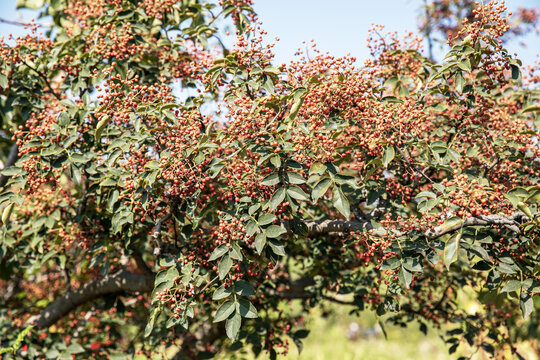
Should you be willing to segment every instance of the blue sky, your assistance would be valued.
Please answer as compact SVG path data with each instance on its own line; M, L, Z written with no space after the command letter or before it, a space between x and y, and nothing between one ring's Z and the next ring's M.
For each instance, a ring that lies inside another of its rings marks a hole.
M282 63L294 58L294 54L297 48L303 46L301 41L314 39L320 50L339 56L349 53L361 61L369 56L366 46L366 36L372 23L385 25L388 31L415 31L417 26L416 19L417 11L423 0L315 0L255 0L255 9L267 32L269 41L273 40L277 35L280 39L275 48L277 63ZM527 47L523 48L516 43L510 43L507 47L512 53L517 52L524 63L529 64L533 62L536 56L540 51L540 35L530 35L525 40ZM15 0L0 0L0 17L7 19L27 19L35 13L27 11L15 11ZM536 6L540 7L540 0L506 0L507 6L512 10L520 6L532 7ZM0 35L6 35L10 33L21 33L21 28L0 23Z

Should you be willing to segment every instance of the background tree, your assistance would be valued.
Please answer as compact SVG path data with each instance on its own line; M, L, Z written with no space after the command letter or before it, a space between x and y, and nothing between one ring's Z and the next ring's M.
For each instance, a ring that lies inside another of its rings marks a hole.
M419 37L379 36L381 28L374 28L369 46L374 58L357 68L354 58L316 54L278 68L272 66L272 53L248 0L205 1L53 0L19 2L52 16L53 26L44 37L34 25L31 35L16 39L16 45L1 44L0 76L3 138L6 161L3 178L0 256L3 296L0 323L4 356L38 358L164 358L164 348L176 350L176 358L202 358L245 347L276 357L307 336L302 314L331 302L351 306L354 314L372 308L386 322L441 327L451 352L464 342L496 357L516 351L515 343L538 335L540 278L537 204L540 199L538 131L538 72L521 73L521 63L502 48L500 39L510 30L505 5L494 2L479 6L451 39L452 48L440 65L422 55ZM234 20L238 34L234 48L218 53L206 48L227 16ZM476 313L467 312L457 299L465 291L482 305ZM290 312L287 303L297 298L303 313ZM178 85L196 95L186 97L172 90Z
M433 47L436 42L445 42L450 38L457 35L465 22L475 21L475 16L474 9L479 2L475 0L425 0L419 18L419 29L426 39L428 44L428 50L429 58L433 59ZM519 7L515 13L511 15L508 20L511 27L502 40L508 40L508 38L522 36L533 31L539 33L538 25L540 14L540 8L531 8Z

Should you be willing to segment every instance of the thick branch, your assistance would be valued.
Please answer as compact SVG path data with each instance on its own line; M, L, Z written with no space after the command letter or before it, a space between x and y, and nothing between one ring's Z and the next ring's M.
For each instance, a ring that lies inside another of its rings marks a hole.
M103 296L121 292L149 292L153 290L154 282L154 277L146 275L132 273L126 270L122 270L118 273L95 280L88 283L75 290L68 291L63 295L52 303L42 312L37 321L37 326L41 328L49 327L61 318L71 312L78 306Z
M508 216L496 214L475 216L466 218L462 222L452 226L446 227L441 225L427 231L425 236L430 239L434 239L446 234L460 229L465 227L497 225L502 226L515 233L520 234L521 232L519 226L523 221L528 219L528 216L521 212L517 212ZM370 222L359 220L348 221L340 220L325 220L323 221L313 221L305 222L308 229L309 236L313 236L339 234L343 234L356 231L373 230L373 227ZM369 234L379 237L388 236L389 230L375 230ZM289 223L285 222L282 226L290 233L292 233ZM400 231L390 231L394 235L401 235Z
M386 230L375 230L369 221L365 220L353 220L349 221L341 220L323 220L321 221L308 221L304 223L307 227L309 236L330 235L337 235L351 232L367 230L374 230L370 233L374 236L382 237L388 234ZM282 226L292 235L292 230L288 222L284 222Z
M461 222L452 226L446 227L442 225L429 230L426 233L426 237L430 239L435 239L443 235L460 229L465 227L476 226L480 226L497 225L506 227L509 230L517 234L521 234L521 231L519 227L520 223L523 219L528 219L527 215L521 212L517 212L512 215L507 216L496 214L475 216L466 218Z

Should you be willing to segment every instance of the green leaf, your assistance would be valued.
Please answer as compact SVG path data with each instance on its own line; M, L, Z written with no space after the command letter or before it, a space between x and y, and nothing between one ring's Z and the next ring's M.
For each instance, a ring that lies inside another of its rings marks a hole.
M170 287L175 278L179 276L179 273L175 265L166 270L164 270L158 273L155 280L155 284L156 286L162 283L168 282L172 282L171 283Z
M282 188L277 189L270 200L270 209L271 211L275 211L285 198L286 192L286 188L284 187L280 187Z
M455 76L454 78L454 82L457 92L461 94L462 92L463 94L463 89L466 83L466 82L461 72L462 71L458 71Z
M533 299L531 295L523 291L520 295L520 308L522 312L523 319L524 319L528 318L534 309L534 303Z
M460 227L464 221L462 218L454 216L446 220L440 227L441 230L446 231L450 229L456 229Z
M280 256L284 256L286 255L284 247L282 242L276 239L270 238L272 239L268 239L268 243L272 250L275 254Z
M462 70L466 72L471 72L471 64L469 59L465 59L457 64L458 67Z
M208 261L213 261L221 257L226 253L230 250L229 249L225 244L222 244L215 248Z
M314 174L319 175L320 175L324 174L327 169L327 168L324 164L318 163L313 163L310 168L309 173L310 176Z
M256 250L259 253L257 254L261 254L266 244L266 234L264 233L260 233L255 237L255 241L254 243Z
M424 198L430 198L434 199L438 197L432 192L428 191L424 191L422 192L421 192L415 196L415 199Z
M102 118L98 123L96 126L95 132L94 134L95 140L98 144L101 137L102 133L109 121L110 117L109 115L106 115L102 117Z
M352 188L356 188L357 186L356 178L355 177L341 174L336 174L335 177L335 182L340 185L344 185L346 184L352 187Z
M278 225L271 225L265 230L266 234L267 237L272 238L279 238L282 234L286 233L286 230L282 227Z
M291 186L287 189L287 193L291 198L302 201L306 201L310 199L309 198L307 194L299 187L295 185L292 186Z
M341 188L336 186L334 189L334 200L333 204L340 213L347 219L349 219L351 214L350 211L350 205L348 200L342 191Z
M312 197L315 202L327 192L329 188L332 183L331 179L327 178L320 180L314 187L312 191Z
M144 337L148 337L151 333L153 329L155 321L158 315L160 314L161 310L160 308L153 308L151 312L151 314L145 327Z
M513 64L511 64L511 69L512 79L514 80L518 80L520 78L521 74L521 72L518 66Z
M272 173L266 176L261 182L262 185L269 186L277 185L279 182L279 176L277 172L273 173Z
M6 89L8 85L8 80L6 75L2 74L0 74L0 89Z
M219 276L220 280L223 280L226 276L230 270L233 264L233 262L232 258L228 255L225 255L220 261L218 267Z
M4 176L10 177L16 175L22 174L25 171L22 169L14 166L10 166L0 171L0 175L1 174Z
M255 292L253 286L249 283L243 280L239 280L235 282L234 287L236 294L243 296L248 296L255 295Z
M85 352L85 349L79 344L75 342L72 342L66 349L69 354L77 354Z
M304 178L299 174L295 172L287 172L286 174L286 178L287 182L294 184L303 184L306 182Z
M395 151L393 146L390 146L386 148L383 153L382 164L383 162L384 167L388 167L389 163L394 159L395 155Z
M246 234L249 236L251 236L255 234L259 228L256 222L252 220L251 220L247 223L246 228Z
M223 321L229 317L235 310L235 302L231 300L229 300L225 302L217 309L213 322L215 323Z
M260 226L262 226L270 224L274 222L277 218L275 215L268 213L264 213L266 214L262 214L258 219L258 222Z
M450 238L447 242L444 249L444 260L445 266L449 269L451 264L457 260L457 252L459 248L459 244L461 237L461 232L454 237L456 238Z
M232 294L232 287L228 287L226 288L222 285L213 293L212 300L220 300L226 298L231 294Z
M43 0L17 0L16 5L16 9L25 8L35 10L39 9L39 8L43 7L45 1Z
M296 101L292 106L288 117L287 120L290 121L294 120L301 107L306 95L307 95L307 91L305 89L301 89L301 91L303 90L302 94Z
M401 283L408 289L412 281L412 273L407 270L406 270L404 266L401 266L401 269L398 277Z
M532 105L527 107L522 110L522 113L533 112L540 112L540 105Z
M240 299L239 302L239 312L242 317L249 318L258 318L258 314L256 309L253 304L246 299Z
M279 155L275 155L270 158L270 163L277 169L279 169L281 166L281 159Z
M226 321L226 323L225 327L227 336L233 341L235 341L237 337L239 330L241 326L241 316L237 311L234 316Z
M510 280L501 290L500 292L503 293L514 292L520 290L521 290L521 282L516 280Z
M240 261L244 260L243 259L242 251L240 247L237 242L233 242L231 245L229 255L232 259Z

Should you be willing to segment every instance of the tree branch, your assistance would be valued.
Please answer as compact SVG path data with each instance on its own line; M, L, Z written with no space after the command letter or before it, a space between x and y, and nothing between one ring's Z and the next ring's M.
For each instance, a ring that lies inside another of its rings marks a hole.
M521 212L517 212L509 216L507 216L496 214L475 216L466 218L461 222L453 226L445 227L441 225L427 231L425 236L429 239L435 239L441 236L465 227L475 226L498 225L506 227L509 230L517 234L522 234L519 226L522 220L528 219L528 216Z
M28 23L20 21L10 20L4 18L0 18L0 23L3 23L11 25L20 26L41 26L38 24Z
M85 303L106 295L123 292L149 292L153 290L154 284L154 276L132 273L126 270L121 270L115 274L91 281L75 290L68 291L63 295L45 308L37 320L37 326L40 328L47 328L79 306Z
M521 212L517 212L508 216L497 214L475 216L466 218L461 222L455 225L448 227L438 226L427 231L425 235L429 239L435 239L443 235L460 229L465 227L476 226L500 225L517 234L522 234L519 226L523 221L529 219L527 215ZM354 220L350 221L340 220L325 220L321 221L308 221L304 223L307 227L309 236L332 235L337 235L351 232L367 230L374 230L370 233L372 236L381 237L387 236L389 233L400 236L403 233L393 230L375 230L369 221L365 220ZM290 236L293 233L289 223L284 221L282 225L288 232Z

